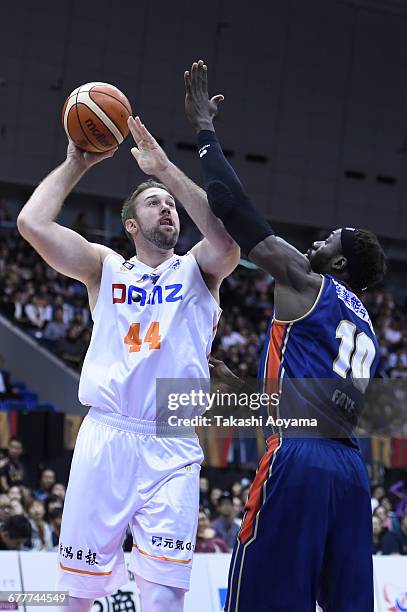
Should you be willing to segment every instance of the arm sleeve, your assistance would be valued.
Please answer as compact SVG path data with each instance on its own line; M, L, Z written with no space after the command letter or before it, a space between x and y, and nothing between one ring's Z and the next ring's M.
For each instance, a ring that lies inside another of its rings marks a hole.
M234 170L225 157L215 132L203 129L198 135L199 157L200 157L209 204L214 214L221 219L229 233L247 255L259 242L274 233L267 221L252 204Z

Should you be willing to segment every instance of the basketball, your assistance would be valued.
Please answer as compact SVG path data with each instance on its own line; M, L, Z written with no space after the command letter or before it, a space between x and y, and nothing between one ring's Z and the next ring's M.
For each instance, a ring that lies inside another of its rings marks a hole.
M65 131L69 138L82 150L94 153L100 153L108 151L116 147L124 141L129 131L127 124L128 117L132 114L131 106L126 96L116 87L107 83L95 82L90 82L79 87L72 91L65 102L62 112L62 120Z

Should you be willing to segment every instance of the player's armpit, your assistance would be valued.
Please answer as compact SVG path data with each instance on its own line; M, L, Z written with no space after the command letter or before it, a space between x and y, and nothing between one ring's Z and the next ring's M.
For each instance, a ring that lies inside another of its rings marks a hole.
M240 260L240 248L228 235L228 239L222 244L216 246L206 238L202 240L193 247L190 252L195 258L201 271L208 279L209 276L213 284L219 285L224 278L233 272Z
M270 235L252 249L249 254L249 259L258 266L271 274L279 284L290 286L297 290L309 285L310 276L315 277L318 282L320 282L320 276L312 272L310 264L306 256L299 251L293 246L278 236Z
M24 217L20 216L17 223L19 231L23 238L28 241L43 259L58 272L86 284L95 282L101 273L103 261L107 254L115 252L107 247L89 242L77 232L53 222L37 227L24 221Z

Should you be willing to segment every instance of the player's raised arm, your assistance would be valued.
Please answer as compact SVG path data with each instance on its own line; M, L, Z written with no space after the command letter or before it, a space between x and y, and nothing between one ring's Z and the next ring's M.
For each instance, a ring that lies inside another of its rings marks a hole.
M212 210L223 222L229 233L253 262L272 274L280 284L284 284L300 289L309 282L309 277L312 273L308 259L290 244L275 235L268 222L252 204L234 170L224 156L213 126L213 119L216 115L218 96L208 99L207 66L201 60L192 65L191 70L184 74L187 97L186 112L188 118L198 134L199 151L209 203Z
M68 147L66 160L45 178L35 190L19 214L17 224L19 232L34 248L49 265L59 272L87 284L97 281L100 275L104 256L111 251L107 247L90 243L79 234L68 228L62 226L55 221L66 198L87 170L95 164L113 155L115 150L99 154L85 153L81 151L70 141Z
M155 175L171 192L177 200L181 203L204 237L191 251L194 255L203 273L213 277L216 284L232 272L240 259L240 250L238 246L228 233L221 220L214 215L209 206L205 191L198 186L170 161L162 148L141 121L139 117L134 118L129 117L128 124L137 146L132 149L132 153L138 163L141 170L149 175Z

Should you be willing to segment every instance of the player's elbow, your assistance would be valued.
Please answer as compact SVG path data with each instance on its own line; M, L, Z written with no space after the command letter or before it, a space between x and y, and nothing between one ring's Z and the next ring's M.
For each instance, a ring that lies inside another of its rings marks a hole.
M248 254L249 259L254 263L262 267L263 267L266 262L273 261L277 258L281 257L281 250L279 242L279 238L275 235L270 235L253 247L253 248Z
M25 214L21 212L18 216L17 219L17 228L21 236L24 238L28 235L29 227L29 222Z
M17 228L20 234L25 240L30 241L30 237L31 238L41 233L41 228L35 222L32 218L23 211L17 216Z
M221 246L217 249L219 258L225 261L232 262L236 262L235 264L236 266L240 258L241 252L238 244L228 235L222 242Z

